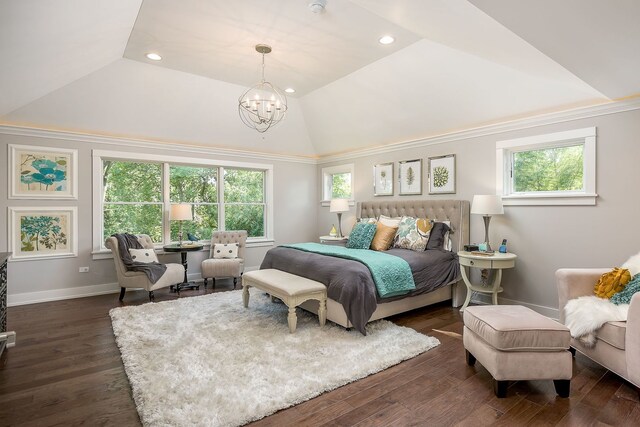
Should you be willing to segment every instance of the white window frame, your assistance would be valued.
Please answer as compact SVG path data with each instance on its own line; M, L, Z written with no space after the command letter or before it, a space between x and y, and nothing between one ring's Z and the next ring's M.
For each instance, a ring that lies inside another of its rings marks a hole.
M168 232L168 222L164 218L169 218L169 208L171 204L168 198L169 178L169 164L207 167L232 168L259 170L264 171L265 175L264 183L265 187L264 201L266 205L265 214L265 237L251 237L247 239L247 247L272 246L275 240L274 232L273 197L273 165L269 164L240 162L210 159L158 155L134 152L127 152L103 150L92 150L92 167L93 197L92 201L93 215L93 259L111 258L111 252L104 247L103 232L103 185L102 168L103 160L136 161L163 163L163 192L164 190L163 226L165 242L155 242L156 250L161 249L163 245L170 243L170 236ZM224 230L224 211L223 200L218 198L220 220L218 226L219 230ZM223 186L222 179L218 179L218 186L219 196Z
M349 205L352 206L355 204L355 172L354 163L346 164L322 168L322 195L321 206L330 206L332 190L332 176L336 174L349 173L351 174L351 198L349 198Z
M597 197L596 190L596 127L591 127L567 131L521 138L496 142L496 194L502 196L503 204L508 206L521 205L595 205ZM513 181L512 172L513 154L518 152L570 146L583 145L583 189L578 191L553 191L517 193L513 191Z

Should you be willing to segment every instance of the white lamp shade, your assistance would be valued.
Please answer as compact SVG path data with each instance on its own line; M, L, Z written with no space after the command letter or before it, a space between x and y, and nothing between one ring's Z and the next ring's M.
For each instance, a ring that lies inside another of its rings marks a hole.
M171 206L170 217L171 220L193 220L192 211L192 206L189 204L175 204Z
M504 210L502 202L502 197L498 195L474 195L471 208L471 214L494 215L503 214Z
M332 199L330 203L330 212L344 212L349 211L349 206L348 199Z

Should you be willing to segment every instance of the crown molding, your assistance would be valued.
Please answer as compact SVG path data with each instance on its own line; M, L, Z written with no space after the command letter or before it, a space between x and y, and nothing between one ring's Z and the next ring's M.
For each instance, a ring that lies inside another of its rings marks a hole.
M30 127L10 124L0 124L0 134L54 139L119 146L146 148L155 150L162 149L192 154L220 155L254 159L311 164L317 164L317 158L293 155L278 154L218 147L209 147L167 142L160 140L151 140L114 136L110 136L79 132L74 132L62 130Z
M592 106L545 114L488 125L419 139L394 143L382 146L361 149L349 152L319 156L317 163L322 164L338 161L344 161L357 158L409 149L458 141L503 133L511 131L519 130L601 116L636 110L640 109L640 95L625 99Z

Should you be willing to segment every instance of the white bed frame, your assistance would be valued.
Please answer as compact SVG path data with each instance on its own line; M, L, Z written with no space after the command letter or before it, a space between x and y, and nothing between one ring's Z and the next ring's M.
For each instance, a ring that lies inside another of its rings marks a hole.
M359 202L357 206L357 217L368 218L377 218L380 214L395 217L404 215L432 219L440 221L446 220L450 221L453 232L451 236L452 244L452 251L456 252L462 249L464 245L469 243L469 218L470 202L463 200L418 200L408 201L398 200L400 201L370 202ZM466 289L460 281L428 293L386 303L379 303L369 322L440 302L451 300L454 307L460 306L464 301ZM353 326L349 320L341 304L329 298L327 302L327 319L348 328ZM317 314L319 306L318 301L310 300L300 305L303 309Z

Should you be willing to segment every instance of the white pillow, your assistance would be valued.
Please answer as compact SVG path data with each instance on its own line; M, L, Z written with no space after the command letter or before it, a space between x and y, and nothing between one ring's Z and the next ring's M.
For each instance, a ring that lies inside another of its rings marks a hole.
M234 258L238 258L238 243L230 243L228 244L214 244L213 259Z
M622 266L622 268L628 269L632 277L639 273L640 273L640 253L630 257Z
M146 263L158 262L158 258L153 249L129 249L129 252L133 261L135 262Z
M380 215L378 222L386 226L393 227L399 227L402 217L389 217L384 215Z

